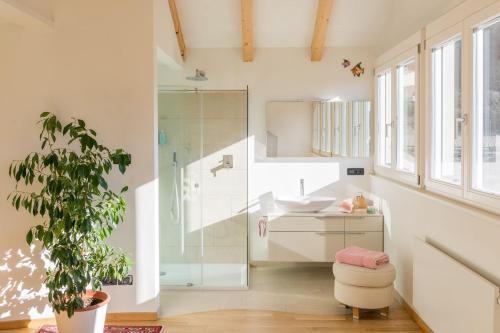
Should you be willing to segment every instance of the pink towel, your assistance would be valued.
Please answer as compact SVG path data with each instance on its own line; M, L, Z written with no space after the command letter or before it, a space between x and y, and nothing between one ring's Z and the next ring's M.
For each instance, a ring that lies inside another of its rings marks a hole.
M347 200L343 200L340 204L340 210L347 213L351 213L354 207L353 202L352 204L352 199L345 199Z
M337 252L335 256L336 262L341 263L369 268L372 269L376 269L380 266L389 262L389 256L385 253L376 251L372 251L362 248L354 246L351 246Z
M267 217L262 216L262 217L259 218L258 223L258 228L259 236L261 237L265 237L267 233L267 221L268 223Z

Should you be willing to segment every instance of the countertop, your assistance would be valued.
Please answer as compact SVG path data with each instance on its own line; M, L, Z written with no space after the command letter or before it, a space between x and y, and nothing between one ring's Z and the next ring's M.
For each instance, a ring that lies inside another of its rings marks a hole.
M308 212L304 213L292 212L285 212L276 210L276 211L269 212L263 216L270 217L317 217L319 218L324 217L379 217L383 215L379 212L374 214L362 213L345 213L337 209L338 210L326 210L318 212Z

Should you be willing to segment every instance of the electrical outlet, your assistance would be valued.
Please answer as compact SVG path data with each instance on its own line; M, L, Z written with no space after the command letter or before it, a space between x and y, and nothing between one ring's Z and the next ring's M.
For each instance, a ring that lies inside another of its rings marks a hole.
M133 285L133 275L129 275L127 276L121 280L118 281L118 285Z
M106 279L102 281L102 284L105 286L117 285L118 283L117 279Z
M347 175L364 175L364 168L347 168Z

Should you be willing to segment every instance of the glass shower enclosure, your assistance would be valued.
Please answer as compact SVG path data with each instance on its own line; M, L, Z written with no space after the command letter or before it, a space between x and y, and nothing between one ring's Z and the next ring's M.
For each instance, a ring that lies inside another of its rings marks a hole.
M248 215L247 211L248 163L248 128L247 91L158 90L159 213L160 223L160 283L162 287L243 288L248 287Z

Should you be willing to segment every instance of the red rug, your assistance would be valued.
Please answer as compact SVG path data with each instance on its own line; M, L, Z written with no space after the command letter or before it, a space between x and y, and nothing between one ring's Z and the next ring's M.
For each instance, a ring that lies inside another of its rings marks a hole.
M106 325L103 333L161 333L164 327L161 326L124 326L110 325ZM43 325L36 333L57 333L57 327L54 325Z

